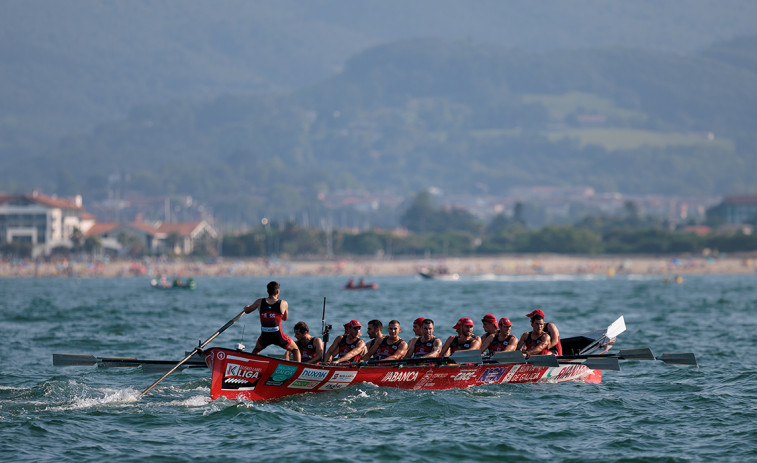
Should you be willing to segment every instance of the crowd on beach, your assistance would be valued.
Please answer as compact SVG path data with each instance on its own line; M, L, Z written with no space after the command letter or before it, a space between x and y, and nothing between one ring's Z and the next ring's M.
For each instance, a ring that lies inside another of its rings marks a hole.
M612 276L626 274L739 274L756 272L757 256L751 255L709 257L613 256L518 255L472 257L435 259L343 259L315 261L301 261L278 259L266 259L230 260L219 258L209 261L199 261L153 257L136 260L106 260L94 262L69 259L50 260L0 259L0 277L155 277L159 275L175 275L180 277L269 276L293 276L386 275L396 276L417 274L420 268L444 265L451 272L463 275L527 275L550 274L583 274Z

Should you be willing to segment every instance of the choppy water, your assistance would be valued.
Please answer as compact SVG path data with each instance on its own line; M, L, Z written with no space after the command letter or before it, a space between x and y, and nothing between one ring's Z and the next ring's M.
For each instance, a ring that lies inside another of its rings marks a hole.
M538 304L566 335L604 327L623 314L629 331L620 336L616 348L651 347L656 352L695 351L701 368L668 366L658 362L623 362L621 372L605 372L602 384L492 385L464 390L411 391L360 385L333 392L298 396L273 403L209 401L209 371L193 370L172 374L141 401L137 394L160 376L135 369L99 369L95 367L52 367L52 353L73 353L177 360L238 313L243 305L264 294L265 278L200 278L197 291L161 291L149 289L147 279L0 279L0 455L3 461L97 461L107 457L117 461L394 461L493 461L539 459L558 461L757 461L757 352L754 333L757 323L757 275L736 276L689 276L682 285L664 284L661 277L586 278L570 277L460 279L455 282L424 281L414 277L377 278L379 291L340 291L347 278L281 278L283 299L288 299L293 316L284 324L288 333L296 320L305 320L313 331L320 331L323 296L327 297L327 322L339 327L349 319L400 319L408 338L412 319L420 315L436 319L438 334L446 338L458 317L469 316L478 321L485 312L512 318L516 335L530 328L525 314ZM255 316L245 317L214 341L214 345L233 346L243 336L250 347L260 331Z

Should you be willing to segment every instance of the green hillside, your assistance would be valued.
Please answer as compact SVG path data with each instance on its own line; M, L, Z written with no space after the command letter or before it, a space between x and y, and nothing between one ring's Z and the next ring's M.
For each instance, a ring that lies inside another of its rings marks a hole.
M165 104L136 106L126 118L100 125L89 133L65 137L53 148L4 168L2 181L22 187L34 186L62 194L82 193L88 198L104 198L116 191L122 196L132 191L147 195L188 194L210 205L222 221L226 213L238 220L255 220L262 214L287 216L319 208L318 193L346 189L393 193L405 197L431 185L452 193L505 195L511 187L535 185L590 185L601 191L699 196L755 191L757 104L757 77L753 69L757 37L721 43L700 53L685 55L624 49L531 53L461 41L422 39L396 42L367 50L347 60L344 71L307 88L277 96L228 95L205 102L178 99Z

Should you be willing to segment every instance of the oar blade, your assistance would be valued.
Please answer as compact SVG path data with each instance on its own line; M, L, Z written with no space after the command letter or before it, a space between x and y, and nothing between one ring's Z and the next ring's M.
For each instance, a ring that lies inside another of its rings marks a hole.
M449 358L458 364L475 363L475 364L482 363L482 358L481 353L478 349L474 350L458 351L452 354Z
M624 321L624 317L621 315L620 317L609 326L608 327L605 336L610 339L614 338L625 331L626 331L626 326Z
M57 354L53 353L53 366L89 366L97 364L98 360L95 356L91 355L67 354Z
M98 364L98 367L103 368L133 368L141 366L141 361L136 358L127 358L115 357L113 358L101 358Z
M593 370L607 370L618 371L620 370L620 366L618 358L614 357L597 357L586 359L583 363L584 365Z
M655 360L656 358L650 348L635 348L631 349L621 349L618 354L618 357L624 360Z
M556 356L554 355L531 355L526 361L530 364L535 366L544 367L559 367L560 365Z
M663 353L661 357L657 359L667 364L685 365L698 366L698 363L693 353Z
M520 351L511 351L507 352L497 352L492 355L491 360L496 363L503 364L522 364L526 363L525 358Z

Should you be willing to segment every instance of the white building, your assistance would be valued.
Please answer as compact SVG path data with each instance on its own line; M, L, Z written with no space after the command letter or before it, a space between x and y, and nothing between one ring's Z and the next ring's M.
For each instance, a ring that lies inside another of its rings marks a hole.
M81 195L71 200L50 197L36 192L29 195L0 195L0 243L29 243L32 248L32 257L50 254L54 248L61 246L70 248L73 244L71 239L76 229L83 233L95 224L94 217L83 210Z

